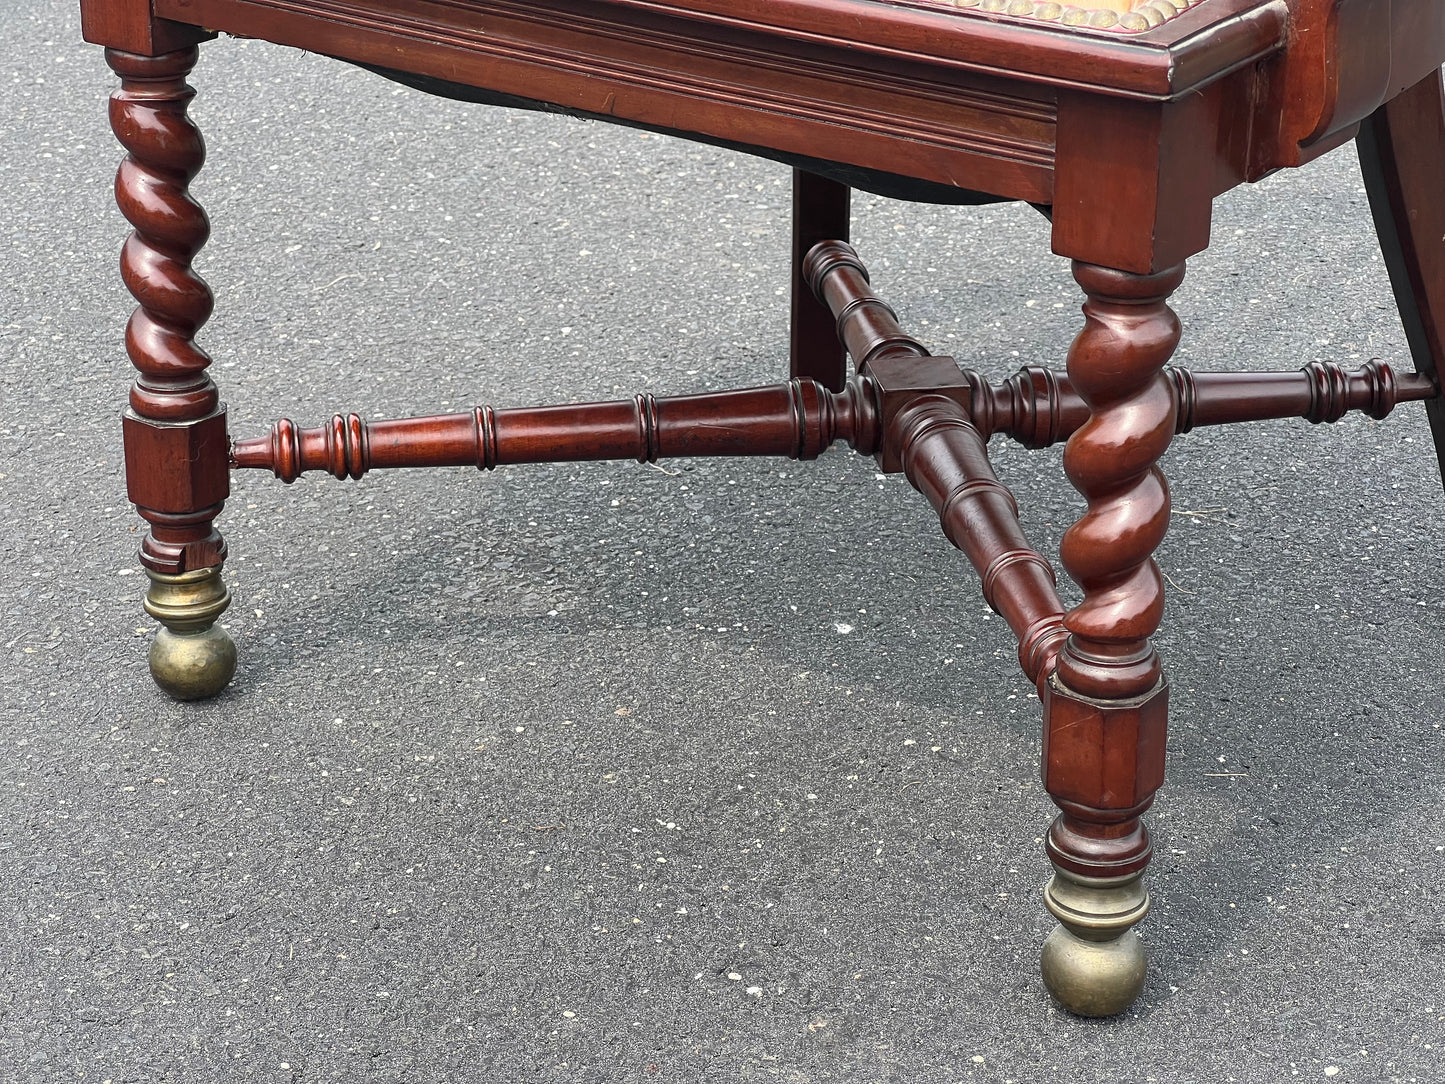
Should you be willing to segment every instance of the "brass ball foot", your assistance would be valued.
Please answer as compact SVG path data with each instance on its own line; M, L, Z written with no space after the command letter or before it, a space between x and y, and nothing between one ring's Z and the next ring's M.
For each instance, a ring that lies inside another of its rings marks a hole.
M1050 992L1068 1012L1087 1017L1104 1017L1116 1015L1128 1009L1142 991L1146 975L1146 956L1141 942L1134 930L1128 930L1120 937L1105 941L1086 940L1059 925L1046 940L1041 959L1043 980Z
M1142 990L1146 972L1145 949L1133 929L1149 910L1149 897L1139 874L1110 878L1088 878L1056 866L1055 875L1043 893L1049 910L1061 923L1045 941L1041 962L1045 985L1066 1010L1084 1017L1112 1016L1127 1010Z
M149 663L152 676L161 689L178 700L194 700L215 696L231 681L237 666L236 646L227 633L213 625L198 633L176 633L162 626L149 648Z
M150 648L149 659L153 680L167 693L180 700L200 699L218 694L235 675L237 655L233 640L213 623L232 601L217 566L174 575L146 570L152 582L145 601L146 611L163 624Z

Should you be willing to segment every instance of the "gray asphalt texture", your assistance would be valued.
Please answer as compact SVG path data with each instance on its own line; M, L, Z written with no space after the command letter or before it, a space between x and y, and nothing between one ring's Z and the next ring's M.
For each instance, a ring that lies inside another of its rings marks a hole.
M1039 713L1006 631L917 493L842 449L813 464L728 460L391 473L357 483L238 474L224 519L240 674L216 702L177 705L149 682L136 518L124 499L118 417L130 377L119 334L132 304L115 270L126 227L110 201L118 150L105 123L111 76L67 0L1 10L0 431L0 646L0 1082L49 1082L1055 1081L1445 1081L1445 773L1441 481L1421 408L1314 428L1299 420L1188 434L1166 456L1177 511L1159 558L1172 588L1159 644L1174 684L1168 781L1155 808L1149 985L1127 1017L1089 1023L1052 1007L1037 977L1049 803L1038 781ZM619 128L433 100L332 61L254 42L223 40L204 47L193 110L211 150L195 189L215 229L197 264L219 297L204 336L238 436L286 415L308 425L350 408L378 416L749 386L785 373L788 172L775 164ZM1221 199L1213 236L1176 299L1188 332L1178 362L1202 368L1294 368L1314 359L1408 361L1352 152ZM859 197L853 229L879 289L932 348L1001 377L1022 363L1062 364L1081 298L1030 208L937 209ZM1026 531L1048 553L1081 506L1051 453L994 444L998 471L1019 495Z

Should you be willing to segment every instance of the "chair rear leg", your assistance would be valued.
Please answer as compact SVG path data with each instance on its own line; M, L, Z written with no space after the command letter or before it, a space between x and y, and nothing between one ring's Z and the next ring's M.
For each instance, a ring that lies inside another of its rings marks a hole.
M1362 171L1382 251L1416 370L1438 380L1439 369L1445 364L1445 85L1438 71L1389 102L1363 123L1357 142ZM1445 479L1445 401L1438 397L1425 401L1434 441Z
M834 318L829 308L814 296L803 273L805 257L812 247L824 240L849 241L851 190L847 185L795 168L793 175L793 233L791 289L790 373L793 378L815 380L834 392L841 391L847 378L846 353L837 335Z

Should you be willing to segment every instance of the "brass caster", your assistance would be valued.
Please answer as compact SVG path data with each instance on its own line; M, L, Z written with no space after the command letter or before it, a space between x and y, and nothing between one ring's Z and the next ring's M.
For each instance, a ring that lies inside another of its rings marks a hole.
M235 674L237 657L235 645L229 636L213 623L232 601L217 566L174 575L146 571L152 582L145 601L145 610L163 624L150 647L149 660L151 674L160 688L178 700L204 699L220 692Z
M1127 1010L1141 992L1146 978L1146 953L1133 927L1148 911L1149 899L1139 876L1103 879L1081 877L1059 870L1045 891L1047 907L1062 923L1047 939L1042 951L1041 966L1045 986L1066 1010L1084 1017L1114 1016Z
M1138 935L1132 929L1117 938L1105 942L1082 939L1060 924L1046 940L1042 953L1041 964L1044 983L1050 992L1066 1010L1079 1016L1104 1017L1116 1015L1128 1009L1142 991L1146 975L1146 955Z

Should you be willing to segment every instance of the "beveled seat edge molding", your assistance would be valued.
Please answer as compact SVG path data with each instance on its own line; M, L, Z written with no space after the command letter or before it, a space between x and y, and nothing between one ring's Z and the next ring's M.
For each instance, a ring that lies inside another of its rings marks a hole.
M978 190L1034 202L1051 203L1057 108L1051 87L989 85L964 70L916 71L889 60L868 71L838 50L786 51L787 42L761 38L704 43L651 28L580 15L561 30L545 21L533 4L487 3L496 13L480 30L476 11L420 0L426 15L391 11L383 17L346 0L308 0L305 12L289 0L197 0L180 10L209 28L225 32L243 29L250 9L262 7L277 14L267 40L380 67L395 63L398 37L418 48L408 67L413 72L656 129L744 143L885 172L898 171L900 137L911 147L907 173L920 179L953 186L965 175ZM676 129L678 117L687 118L687 131Z
M875 63L893 62L895 72L969 72L1053 87L1156 100L1184 95L1228 72L1277 52L1285 45L1290 14L1284 0L1208 0L1142 33L1105 32L1037 19L999 19L931 5L858 0L753 0L752 4L701 0L536 0L412 0L402 12L383 0L153 0L155 16L210 30L249 36L259 18L270 24L266 39L385 67L394 63L394 53L358 52L368 36L400 36L412 44L444 51L460 37L481 52L503 43L475 31L481 20L503 19L555 27L560 15L592 39L608 38L707 58L746 39L772 43L773 57L802 61L803 53L777 48L786 42L847 57L845 69L855 81ZM456 81L455 68L424 72ZM1196 13L1217 10L1218 17L1195 24ZM589 63L605 63L605 56L589 56Z

